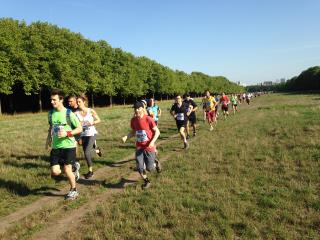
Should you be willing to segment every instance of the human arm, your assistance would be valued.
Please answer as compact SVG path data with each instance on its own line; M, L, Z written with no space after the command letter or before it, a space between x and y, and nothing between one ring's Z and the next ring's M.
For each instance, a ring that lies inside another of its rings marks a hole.
M47 139L46 138L45 148L46 150L50 148L52 143L52 138L51 133L52 127L50 126L48 130Z
M149 147L154 147L155 145L156 140L157 140L160 135L160 132L157 126L154 126L152 129L152 130L154 133L154 135L149 144Z
M93 115L94 119L93 123L91 123L91 125L95 125L101 122L101 120L95 110L91 109L92 117Z
M128 139L132 138L133 137L135 133L133 129L127 134L127 135L122 137L122 141L124 144L127 140Z

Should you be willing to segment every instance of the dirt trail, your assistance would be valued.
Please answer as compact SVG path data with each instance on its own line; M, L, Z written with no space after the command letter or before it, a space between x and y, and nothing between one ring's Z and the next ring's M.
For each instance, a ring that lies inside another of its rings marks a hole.
M64 239L63 234L79 227L78 223L80 223L84 216L85 216L90 212L95 210L97 205L107 201L109 197L111 197L116 194L124 192L125 188L130 185L136 184L136 183L140 182L140 175L136 172L131 172L128 176L122 177L119 183L114 185L104 192L95 198L90 200L91 201L76 209L63 218L61 218L56 221L52 221L46 228L32 236L31 239L37 240L38 239L55 240L60 239ZM163 158L161 158L161 163L167 161L172 153Z
M90 211L93 210L96 205L118 192L122 192L126 186L133 184L140 179L139 175L135 172L134 172L125 177L126 179L122 178L119 184L111 187L101 194L92 199L87 203L75 210L65 218L61 219L54 223L53 227L48 227L31 238L34 239L57 239L58 236L66 232L71 223L75 221L79 221L81 217ZM63 197L69 189L69 185L57 191L52 191L49 196L42 197L34 202L21 208L15 212L7 216L0 218L0 234L4 233L10 227L14 226L19 221L26 217L43 209L55 205L60 201L64 201ZM114 167L124 167L134 160L135 154L130 154L130 155L115 163L110 166L106 166L99 169L95 172L94 180L99 181L99 180L103 181L108 174L112 172ZM82 181L90 182L92 180L86 180L80 179L77 187L80 193L87 188L87 184L81 184ZM166 139L158 142L157 147L167 142L171 139L179 135L175 134Z

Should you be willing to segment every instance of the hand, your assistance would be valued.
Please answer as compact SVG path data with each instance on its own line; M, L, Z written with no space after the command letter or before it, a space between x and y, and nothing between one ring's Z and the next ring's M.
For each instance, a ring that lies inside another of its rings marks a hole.
M148 146L149 147L155 147L155 143L151 141Z
M125 137L122 137L122 142L125 143L128 137L127 136L123 136Z
M172 116L176 119L177 117L176 113L175 115Z

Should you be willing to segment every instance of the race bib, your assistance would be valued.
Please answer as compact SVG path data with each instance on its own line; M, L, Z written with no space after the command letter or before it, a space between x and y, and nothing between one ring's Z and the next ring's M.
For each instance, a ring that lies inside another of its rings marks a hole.
M51 131L51 135L54 136L58 136L58 132L64 130L64 126L59 124L55 124L55 126L54 124Z
M184 113L178 113L176 119L176 120L183 121L184 119Z
M145 130L139 130L137 131L136 132L136 136L137 142L145 142L149 140L147 136L147 134Z

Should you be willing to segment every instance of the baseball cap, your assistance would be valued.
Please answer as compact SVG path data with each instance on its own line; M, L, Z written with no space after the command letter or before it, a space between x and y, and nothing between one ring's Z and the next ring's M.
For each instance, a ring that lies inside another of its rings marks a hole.
M146 106L147 105L147 101L145 100L141 100L141 104L142 103Z

